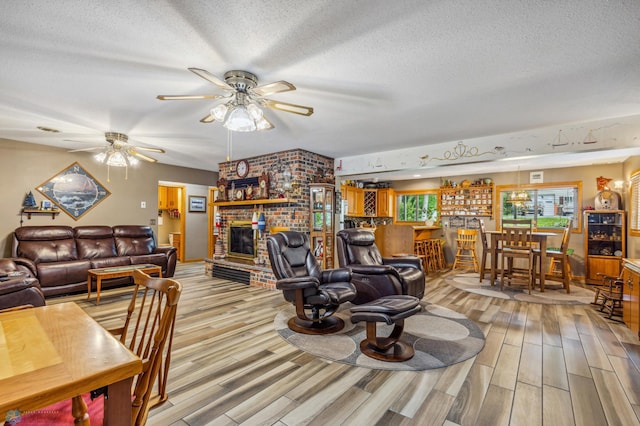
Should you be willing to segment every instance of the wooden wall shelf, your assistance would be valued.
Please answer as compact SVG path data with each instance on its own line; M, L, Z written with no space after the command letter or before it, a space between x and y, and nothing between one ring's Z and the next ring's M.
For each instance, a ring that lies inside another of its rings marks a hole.
M260 199L252 200L230 201L218 201L211 203L215 206L223 207L230 206L240 206L255 205L274 204L278 204L294 202L294 200L287 198L276 198L272 199Z
M40 215L45 214L47 215L50 214L54 220L56 215L60 214L60 210L51 210L31 209L23 209L23 213L27 214L27 217L30 221L32 214L35 214Z
M493 217L493 184L489 185L462 187L450 188L452 187L440 187L439 208L441 217L454 216L466 216Z

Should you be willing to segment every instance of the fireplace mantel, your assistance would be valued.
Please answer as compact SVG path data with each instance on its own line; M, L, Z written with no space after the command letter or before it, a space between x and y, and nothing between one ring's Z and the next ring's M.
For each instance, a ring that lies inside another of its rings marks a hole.
M295 200L288 198L274 198L272 199L260 199L252 200L230 201L214 201L212 205L221 207L238 206L255 205L274 204L295 202Z

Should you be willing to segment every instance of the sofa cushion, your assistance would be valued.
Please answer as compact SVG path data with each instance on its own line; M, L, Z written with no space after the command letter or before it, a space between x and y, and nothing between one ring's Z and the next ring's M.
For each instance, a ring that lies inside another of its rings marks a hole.
M74 228L74 236L76 240L76 245L79 258L84 259L109 258L117 256L116 247L113 235L112 228L108 226L80 226Z
M113 226L113 234L115 239L117 252L118 256L132 256L150 254L154 252L156 245L153 230L147 226L120 225L120 226ZM139 262L132 261L134 264Z
M28 226L15 229L14 237L17 241L17 247L14 254L18 257L22 257L33 260L35 263L67 261L78 259L77 250L73 234L73 228L66 226Z
M72 261L64 261L49 263L39 263L37 266L39 283L43 288L87 281L87 272L91 265L89 260L74 260Z

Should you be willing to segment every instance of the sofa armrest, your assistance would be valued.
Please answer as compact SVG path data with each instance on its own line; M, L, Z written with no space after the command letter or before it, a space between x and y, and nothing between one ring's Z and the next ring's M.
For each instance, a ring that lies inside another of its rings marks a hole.
M0 295L5 295L27 289L33 286L34 280L32 279L30 280L19 277L18 278L8 279L10 280L0 282Z
M174 277L177 260L177 249L172 246L158 246L154 249L153 253L158 254L164 254L167 258L167 270L163 272L163 277L169 278Z
M284 290L293 290L311 288L315 288L319 287L319 282L317 278L308 276L303 277L285 278L277 281L275 286L279 289Z
M350 282L352 274L350 269L346 268L334 268L336 269L321 270L321 279L322 283L348 282Z
M3 259L4 268L0 268L0 270L3 270L4 272L17 271L23 272L27 274L27 276L33 277L37 277L37 268L35 262L27 258L23 258L15 257L16 258ZM9 261L14 264L10 266L12 264L4 261Z
M359 264L352 264L347 266L351 269L352 273L367 275L387 275L389 274L394 275L400 278L398 272L393 266L381 264L371 264L367 265Z
M422 264L422 260L418 257L410 256L405 257L383 258L383 264L391 266L395 268L414 268L422 270L423 268Z
M167 255L168 257L171 253L175 253L177 250L175 247L171 246L159 246L155 248L153 252L156 253L162 253Z

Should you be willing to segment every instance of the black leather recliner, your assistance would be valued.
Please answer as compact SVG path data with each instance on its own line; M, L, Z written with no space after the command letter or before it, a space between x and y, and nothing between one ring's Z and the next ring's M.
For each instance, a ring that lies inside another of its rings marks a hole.
M267 236L267 248L272 269L277 280L276 287L282 290L284 298L296 307L296 317L291 318L288 323L289 328L297 332L305 334L326 334L340 331L344 326L344 321L333 315L341 304L353 300L356 296L356 290L351 281L351 272L347 269L340 269L322 270L317 260L311 252L308 235L294 231L286 231Z
M367 303L387 295L410 295L420 299L424 296L425 284L425 276L422 263L420 258L411 256L407 257L387 258L382 257L375 243L375 236L371 231L353 228L341 230L337 234L337 255L339 267L352 269L352 282L357 290L357 296L351 303L358 304Z

